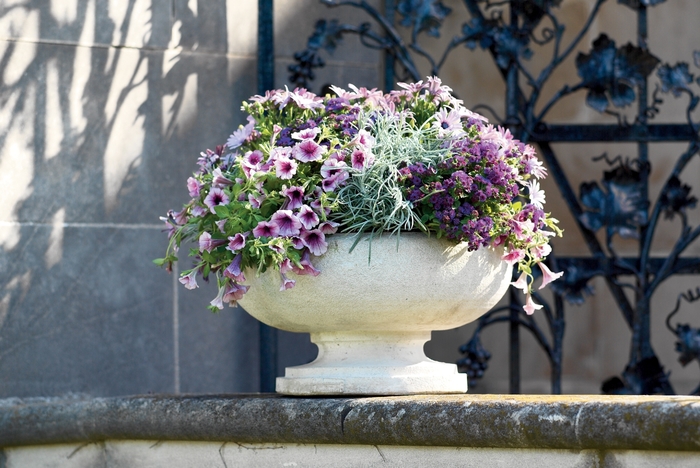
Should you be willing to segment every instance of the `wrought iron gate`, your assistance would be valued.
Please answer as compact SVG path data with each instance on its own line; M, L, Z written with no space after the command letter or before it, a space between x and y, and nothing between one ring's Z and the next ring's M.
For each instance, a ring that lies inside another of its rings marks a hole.
M446 17L457 13L438 0L385 0L381 9L364 0L319 0L329 7L347 6L362 10L372 22L353 25L334 20L319 20L305 50L296 54L296 63L289 67L291 81L305 88L314 77L314 69L324 65L323 54L331 53L345 34L359 35L363 45L385 52L384 89L392 89L396 80L421 80L415 60L418 56L430 63L428 74L439 75L451 52L460 47L489 50L506 85L506 111L503 117L487 106L481 106L522 140L536 143L591 253L586 257L551 257L552 267L567 271L549 302L540 297L547 323L544 330L529 316L524 314L516 296L511 293L511 304L492 311L482 317L471 340L460 348L464 356L457 364L473 380L482 377L490 356L480 342L480 331L494 323L507 322L510 328L510 392L520 392L519 347L521 326L531 332L550 360L552 393L561 393L562 342L565 328L565 303L580 303L592 292L588 282L597 275L603 278L632 333L629 362L621 375L603 383L603 392L636 394L675 393L651 343L650 300L661 283L677 274L700 274L700 258L680 257L700 234L700 226L690 226L686 210L695 206L697 200L680 176L690 161L700 150L700 124L694 120L700 96L700 82L691 71L700 65L700 51L690 58L694 63L666 64L648 49L648 18L664 0L615 0L636 12L637 42L620 45L601 33L588 51L575 54L606 0L591 1L590 12L568 43L564 41L565 26L557 18L557 9L564 0L462 0L466 17L461 34L453 38L439 57L432 57L419 42L424 35L437 36ZM636 142L637 157L593 158L606 167L600 185L594 181L582 184L577 195L562 167L562 160L551 145L563 142L612 142ZM547 120L547 114L563 97L585 90L587 105L599 112L617 117L617 124L560 125ZM686 150L680 154L658 197L649 199L649 145L660 142L687 142ZM700 359L700 329L684 324L671 325L670 319L684 303L700 299L700 289L680 294L675 309L668 315L667 326L677 337L681 364ZM271 19L272 0L260 0L259 82L262 92L272 85ZM652 241L662 216L682 219L681 233L667 258L651 256ZM579 81L562 87L545 103L542 99L542 89L560 65L574 59ZM687 99L686 122L662 125L653 121L667 96ZM636 239L639 253L633 258L619 256L613 241L616 235ZM535 70L527 61L545 44L554 52L545 66ZM638 109L631 123L620 110L635 103ZM262 337L262 356L269 355L274 339ZM624 293L625 287L633 291L633 299ZM269 376L274 369L262 371Z

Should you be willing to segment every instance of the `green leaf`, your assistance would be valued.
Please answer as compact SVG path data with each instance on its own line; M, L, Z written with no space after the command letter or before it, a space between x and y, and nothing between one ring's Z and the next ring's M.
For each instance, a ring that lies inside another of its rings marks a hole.
M223 205L218 205L214 207L214 209L218 217L222 219L228 218L230 214L230 211L228 207Z

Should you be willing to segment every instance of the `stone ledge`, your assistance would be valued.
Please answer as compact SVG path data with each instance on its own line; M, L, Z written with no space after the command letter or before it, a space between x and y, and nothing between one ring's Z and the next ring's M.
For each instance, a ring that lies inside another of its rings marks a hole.
M274 395L227 395L181 396L153 395L146 396L82 399L37 398L0 400L0 447L122 440L151 440L259 443L337 444L476 447L484 448L700 451L700 397L610 396L423 395L406 397L349 398L293 398Z

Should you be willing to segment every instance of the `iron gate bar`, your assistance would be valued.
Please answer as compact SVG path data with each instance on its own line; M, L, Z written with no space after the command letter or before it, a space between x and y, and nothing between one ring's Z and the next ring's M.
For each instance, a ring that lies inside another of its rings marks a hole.
M274 0L258 0L258 39L257 62L257 93L263 96L266 91L274 88L274 31L273 14ZM275 384L277 373L278 342L276 329L260 322L259 327L259 375L261 392L275 392Z
M566 270L572 267L580 267L589 270L599 270L607 272L613 276L618 276L631 274L628 270L616 264L617 259L613 257L598 258L592 257L575 257L567 256L565 257L557 256L557 263L560 269ZM700 274L700 258L694 257L684 257L677 260L674 270L674 275L693 275ZM647 269L650 274L655 275L662 269L667 259L658 257L648 259ZM636 257L622 257L621 259L637 267L640 259Z
M661 124L641 125L637 124L628 126L591 124L585 125L551 125L541 124L539 128L529 135L529 140L535 142L547 142L551 143L562 142L636 142L640 141L649 142L677 142L692 141L697 139L697 132L687 124Z

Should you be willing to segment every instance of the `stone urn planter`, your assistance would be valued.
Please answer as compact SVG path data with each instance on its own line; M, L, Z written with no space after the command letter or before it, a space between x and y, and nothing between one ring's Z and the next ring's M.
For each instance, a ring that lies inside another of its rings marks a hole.
M253 271L246 273L251 288L240 303L252 316L273 327L294 332L308 332L319 350L318 357L309 364L287 368L284 376L276 380L276 392L291 395L402 395L426 393L463 393L467 391L467 376L457 372L457 365L433 361L424 355L423 346L431 337L431 331L455 328L477 319L500 300L511 281L512 267L500 259L503 251L483 248L470 253L465 244L456 245L421 233L402 233L397 248L397 237L386 235L370 240L365 236L349 254L355 236L341 234L327 237L329 251L313 260L315 267L323 272L318 276L294 276L296 287L280 293L280 273L271 270L257 277Z

